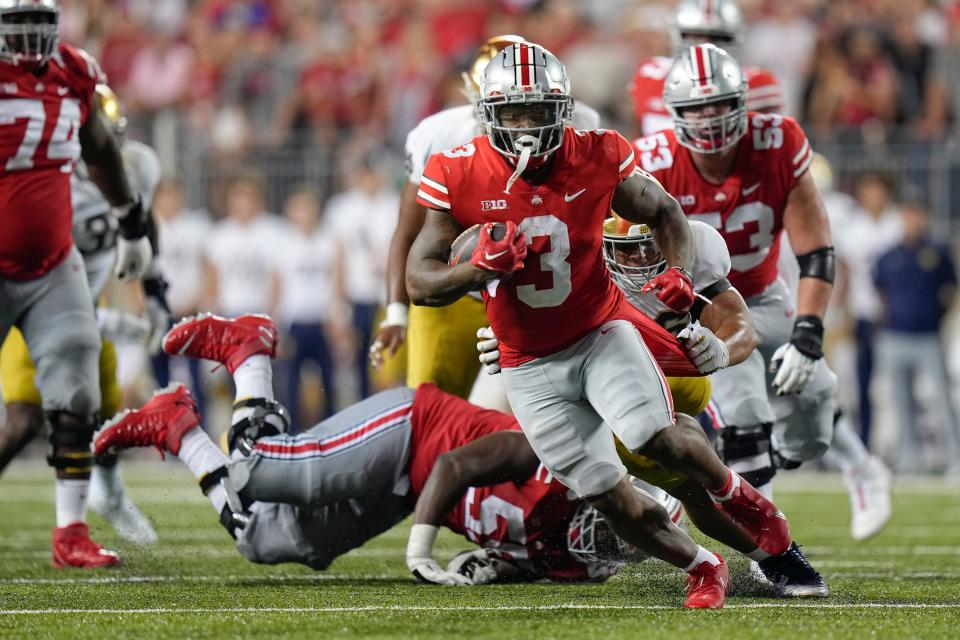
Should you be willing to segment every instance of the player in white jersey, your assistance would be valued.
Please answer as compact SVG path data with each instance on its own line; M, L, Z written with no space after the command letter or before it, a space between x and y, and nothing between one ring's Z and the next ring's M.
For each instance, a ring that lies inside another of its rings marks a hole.
M88 283L94 300L98 299L111 276L116 262L117 222L110 205L88 175L85 164L80 161L71 177L71 200L73 209L72 238L83 257ZM6 437L0 440L0 471L45 424L39 394L34 383L35 368L20 331L14 328L9 333L0 352L0 376L8 417L5 427ZM92 473L88 506L109 521L119 535L128 541L144 544L155 542L156 535L150 523L129 499L119 479L116 456L98 457ZM128 181L134 193L140 197L145 209L149 209L160 175L160 160L151 148L141 143L124 139L125 120L116 96L106 84L100 84L94 89L98 104L120 146ZM105 339L101 353L101 419L109 419L120 409L121 395L116 378L116 354L111 342ZM168 328L163 291L165 286L156 266L152 265L142 281L152 310L150 328L158 340Z
M479 329L488 325L483 305L479 297L465 297L450 306L437 308L410 306L404 280L407 255L424 222L426 209L415 201L424 167L431 154L462 145L483 132L476 116L474 105L482 73L489 62L498 52L511 44L524 42L519 36L503 35L490 38L478 51L468 73L464 73L465 90L471 103L446 109L423 119L407 136L405 147L408 182L402 191L398 224L391 241L387 274L387 314L371 347L371 360L376 367L381 365L384 352L391 356L407 341L407 385L414 388L424 383L434 383L443 390L485 407L509 411L509 406L501 403L504 396L497 378L478 376L479 368L471 343ZM577 103L571 119L575 129L597 129L600 125L599 113L588 106Z

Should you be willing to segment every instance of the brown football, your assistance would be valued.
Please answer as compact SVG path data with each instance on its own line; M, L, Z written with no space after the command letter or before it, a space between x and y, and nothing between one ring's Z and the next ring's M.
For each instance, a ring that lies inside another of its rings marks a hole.
M452 266L464 261L468 261L477 247L481 224L476 224L462 232L452 243L448 263ZM495 222L491 231L493 239L499 241L505 237L507 228L506 224L499 222Z

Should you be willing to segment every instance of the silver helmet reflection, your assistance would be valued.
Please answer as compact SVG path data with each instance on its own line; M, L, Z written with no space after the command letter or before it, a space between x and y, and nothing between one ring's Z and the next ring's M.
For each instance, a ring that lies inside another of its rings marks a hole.
M747 132L747 84L741 66L731 55L713 44L702 44L688 48L678 56L667 75L664 86L664 102L673 119L678 143L695 152L705 154L719 153L734 146Z
M570 94L570 83L564 67L554 55L539 45L523 42L508 46L497 54L485 68L480 88L480 95L476 105L479 119L486 131L491 145L515 165L516 171L507 184L506 193L524 170L544 161L563 144L564 130L573 114L573 100Z
M675 52L701 43L710 42L732 52L736 49L742 39L743 19L737 0L680 0L677 5L671 32Z

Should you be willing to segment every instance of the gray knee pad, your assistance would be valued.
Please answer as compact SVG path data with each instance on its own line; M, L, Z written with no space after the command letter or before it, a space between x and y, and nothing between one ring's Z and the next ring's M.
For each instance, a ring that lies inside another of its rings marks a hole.
M758 486L768 483L776 473L771 447L771 424L766 423L750 427L728 426L721 430L720 437L721 453L725 464L753 485Z
M821 360L814 379L803 393L792 396L782 396L776 399L774 407L778 418L773 430L773 441L774 447L784 459L798 464L820 458L832 444L837 407L835 395L837 387L837 377Z
M35 357L37 367L36 384L42 398L45 411L65 411L78 416L91 416L100 410L99 366L100 343L98 333L91 337L88 332L79 330L72 332L67 331L42 343L39 352Z

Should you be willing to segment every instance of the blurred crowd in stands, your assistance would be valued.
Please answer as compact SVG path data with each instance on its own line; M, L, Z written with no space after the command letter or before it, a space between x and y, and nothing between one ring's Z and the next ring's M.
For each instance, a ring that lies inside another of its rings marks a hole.
M86 47L98 58L128 110L131 134L159 149L168 175L155 200L175 315L206 309L226 314L269 311L283 322L286 402L295 412L301 404L300 375L304 361L313 360L320 372L319 415L372 388L365 353L383 301L387 248L396 219L404 135L425 115L465 101L460 74L482 40L493 34L516 33L552 49L567 66L577 98L600 110L606 125L637 134L627 87L640 60L670 51L671 3L645 0L69 0L63 0L64 39ZM960 120L960 0L740 0L748 26L737 54L744 63L769 68L783 84L788 114L801 119L817 149L849 145L852 165L836 169L831 211L839 257L848 268L835 296L837 358L848 352L849 367L836 363L849 404L869 439L874 360L884 381L904 393L883 394L901 432L914 444L930 441L934 453L904 458L904 471L950 466L960 474L960 462L936 458L937 445L958 435L940 332L957 284L948 243L928 228L928 210L942 229L960 228L953 220L960 196L960 154L951 155ZM919 400L929 411L915 411L914 377L926 371ZM922 285L910 291L926 301L902 296L903 273ZM940 358L909 362L921 347ZM402 379L402 364L398 368L381 383ZM303 169L319 157L319 170Z
M567 65L579 98L597 107L617 125L628 125L626 86L637 62L650 55L668 52L671 3L646 0L214 0L66 0L64 26L68 40L83 44L97 56L136 120L143 123L159 111L173 109L213 148L230 153L291 145L326 145L358 136L375 137L396 149L419 118L461 100L459 75L478 43L491 33L519 33L555 51ZM944 135L957 118L960 59L960 2L949 0L744 0L741 4L748 25L740 52L743 62L771 69L784 85L790 114L799 117L820 135L890 136L895 129L908 137L933 138Z

